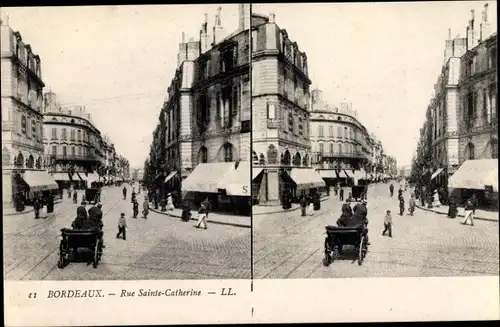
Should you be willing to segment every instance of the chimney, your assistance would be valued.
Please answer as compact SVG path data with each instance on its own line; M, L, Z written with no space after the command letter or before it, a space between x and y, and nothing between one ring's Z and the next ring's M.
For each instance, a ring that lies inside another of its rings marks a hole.
M184 61L187 60L187 52L188 54L187 44L185 41L186 36L184 32L182 32L181 43L179 44L179 48L177 56L177 68L179 68Z
M474 26L474 10L471 10L471 20L469 20L469 25L467 29L467 49L469 50L475 47L476 44Z
M214 45L220 42L227 36L225 31L221 23L221 7L217 8L217 13L215 17L215 24L213 30L213 45Z
M270 13L269 16L269 23L275 23L275 15L274 13Z
M451 29L448 29L448 38L445 42L444 59L444 63L442 64L446 64L446 63L450 58L454 56L454 40L452 40L451 35Z
M205 20L202 26L200 33L200 49L201 53L204 53L210 49L210 36L208 33L208 15L209 14L205 13Z
M480 25L480 37L479 41L481 42L488 38L492 33L490 21L489 23L488 18L488 4L484 4L484 10L482 14L482 21Z
M239 31L241 31L246 30L250 28L251 12L250 8L250 4L239 4Z

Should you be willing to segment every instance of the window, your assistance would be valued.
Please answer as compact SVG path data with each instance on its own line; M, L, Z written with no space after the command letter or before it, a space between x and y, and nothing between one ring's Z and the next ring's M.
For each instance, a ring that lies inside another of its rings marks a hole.
M467 155L469 161L470 160L474 160L475 158L475 146L471 143L469 143L467 147L468 157Z
M276 119L276 107L274 103L268 103L267 106L267 118L270 119Z
M70 132L70 139L71 141L75 141L75 131L73 128Z
M348 128L346 127L344 127L344 133L343 137L347 139L348 137Z
M341 154L342 154L342 144L340 143L339 142L337 148L338 146L338 153Z
M303 136L304 134L304 128L303 119L304 118L300 117L298 119L298 132L300 136Z
M319 125L318 128L318 135L319 137L323 137L324 136L323 125Z
M331 143L329 145L329 150L330 154L333 154L334 150L334 145L335 144Z
M232 162L233 160L232 145L230 143L226 143L224 146L224 161L227 162Z
M236 86L233 86L232 95L232 116L236 116L239 108L240 98L240 94L238 86L234 85Z
M22 115L21 118L21 130L23 134L27 134L27 119L25 115Z
M66 157L67 155L67 148L68 147L64 146L62 148L62 153L63 157Z
M38 140L37 133L37 127L35 119L32 119L31 123L31 127L32 137Z
M207 148L203 146L202 148L201 146L200 153L200 159L199 159L201 163L207 163L208 159L208 153Z
M324 152L324 145L325 144L321 143L319 145L319 151L322 155Z
M71 152L73 157L74 156L76 155L76 150L75 146L72 146L71 150L72 150Z
M489 110L488 107L488 98L487 89L483 89L483 104L482 102L483 108L483 116L488 119Z
M63 128L62 131L62 138L63 140L67 140L67 137L66 128Z
M289 126L288 130L293 133L294 131L294 120L293 115L294 114L290 113L288 115L288 122Z
M82 156L82 147L80 146L78 146L78 155L81 156Z
M332 137L333 137L333 126L329 126L329 136Z
M474 94L473 92L469 92L467 95L466 102L466 110L467 118L470 118L474 116L475 115L474 100Z
M496 64L497 52L496 48L492 48L489 52L488 68L492 69L496 68L497 62Z
M80 143L81 139L81 130L78 130L77 133L77 141L79 141Z
M473 72L474 62L472 59L469 59L467 63L467 68L466 72L468 76L469 76L473 75L474 71Z
M57 155L57 146L53 145L55 146L52 146L52 155Z
M222 53L221 70L223 72L227 72L231 71L234 67L235 66L236 56L234 55L235 49L229 49Z

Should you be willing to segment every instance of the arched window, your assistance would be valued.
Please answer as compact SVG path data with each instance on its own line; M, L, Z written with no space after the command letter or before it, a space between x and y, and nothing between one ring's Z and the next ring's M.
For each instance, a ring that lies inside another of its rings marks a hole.
M338 143L338 154L342 154L342 144L340 143Z
M259 160L257 153L254 151L252 151L252 161L254 162L258 162Z
M15 160L14 165L16 167L20 168L24 167L24 158L21 152L19 152L19 153Z
M30 155L27 160L26 167L29 168L34 168L34 157L31 155Z
M36 161L36 167L37 169L41 169L42 167L42 158L40 157L38 157Z
M266 162L264 154L261 153L259 157L259 160L258 161L260 165L265 165L265 161Z
M286 150L283 157L283 164L286 165L290 165L291 163L291 156L289 151L287 150Z
M324 144L323 143L319 143L319 150L320 154L323 154L324 152Z
M224 146L224 160L225 162L229 162L233 161L233 147L231 143L225 143Z
M473 143L469 143L467 146L467 159L470 160L474 160L475 158L475 147Z
M293 164L296 166L300 166L301 164L301 156L299 152L297 152L294 157Z
M334 150L334 144L333 143L329 143L329 150L330 154L333 154Z
M306 153L303 158L303 162L302 165L307 167L308 165L309 167L309 157L307 153Z

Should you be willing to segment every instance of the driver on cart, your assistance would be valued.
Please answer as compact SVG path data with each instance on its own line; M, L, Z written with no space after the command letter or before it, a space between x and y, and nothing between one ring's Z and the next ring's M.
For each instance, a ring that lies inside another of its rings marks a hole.
M348 226L353 214L353 211L351 206L351 202L350 198L347 198L341 209L342 213L340 218L337 221L337 225L340 227L344 227Z
M359 227L364 226L365 230L366 240L367 238L367 244L370 245L370 243L368 237L368 231L367 224L368 226L367 212L367 207L366 209L367 202L364 198L361 203L356 204L356 205L353 210L353 215L350 221L350 227Z
M97 228L101 230L102 230L103 226L102 219L103 218L102 205L103 204L99 203L97 205L90 208L88 212L89 216L89 223L92 228ZM104 244L102 244L103 249L104 248Z

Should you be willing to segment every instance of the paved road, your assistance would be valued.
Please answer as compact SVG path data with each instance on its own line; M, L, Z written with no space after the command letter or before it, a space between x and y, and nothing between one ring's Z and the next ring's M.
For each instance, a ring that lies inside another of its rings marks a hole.
M334 262L328 268L321 265L324 254L324 226L335 222L340 215L340 202L336 199L330 199L322 203L322 209L312 217L301 217L299 211L270 215L255 216L253 233L254 245L254 278L308 278L393 277L462 276L499 275L499 243L498 222L476 221L474 227L460 225L460 219L450 219L445 216L417 209L413 217L408 215L399 216L399 204L396 198L388 198L388 183L370 186L368 200L370 239L371 245L362 266L353 261L355 254L346 252L344 257ZM384 214L388 208L393 212L393 239L382 235Z
M60 228L69 227L75 216L76 206L66 199L56 207L56 218L33 220L33 213L4 217L3 221L4 235L4 279L9 280L126 280L149 279L247 279L251 277L250 238L251 229L212 224L206 230L193 228L193 222L184 223L179 220L160 214L150 213L147 220L131 218L132 208L130 200L121 200L121 188L106 188L104 192L103 208L104 214L104 241L106 246L101 263L96 269L83 263L73 263L61 270L57 268ZM115 238L117 231L117 222L121 211L126 213L128 228L126 241Z

